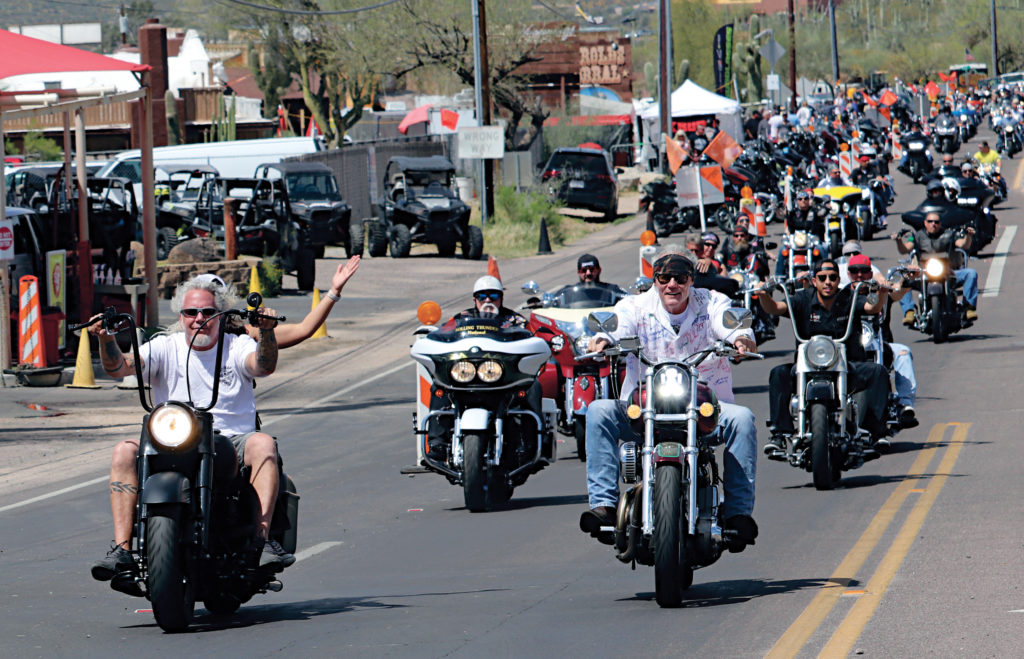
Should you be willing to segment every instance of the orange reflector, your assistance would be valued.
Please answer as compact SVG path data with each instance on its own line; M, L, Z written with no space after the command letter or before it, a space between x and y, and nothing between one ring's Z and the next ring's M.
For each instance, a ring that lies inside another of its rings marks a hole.
M516 394L520 398L525 398L526 394L526 393L525 389L524 391L520 391Z
M844 152L849 150L849 144L848 144L844 142L840 144L840 151Z
M435 390L434 395L439 398L443 396L444 395L444 391L439 388Z
M638 405L632 404L627 407L626 414L631 420L635 420L641 417L642 413L642 408Z
M714 412L714 407L712 403L708 402L705 402L700 405L699 409L699 413L704 417L711 417Z
M648 246L653 245L657 242L657 238L655 232L648 230L642 232L640 237L640 241L643 246Z
M439 304L433 301L428 300L420 304L417 309L417 317L420 323L424 325L434 325L441 319L441 308Z
M751 187L745 185L741 189L741 197L745 199L749 199L753 198L753 191Z
M813 252L813 256L817 257L820 256L820 252L818 249L814 249Z
M789 253L789 250L787 249L783 249L782 254L784 257L788 257Z

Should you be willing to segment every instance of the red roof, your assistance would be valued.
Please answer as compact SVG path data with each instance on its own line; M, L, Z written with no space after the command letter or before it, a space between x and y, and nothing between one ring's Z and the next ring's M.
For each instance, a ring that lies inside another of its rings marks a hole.
M0 53L4 53L0 60L0 79L18 75L41 73L76 71L126 71L139 72L149 70L150 66L128 62L87 51L18 34L0 29Z

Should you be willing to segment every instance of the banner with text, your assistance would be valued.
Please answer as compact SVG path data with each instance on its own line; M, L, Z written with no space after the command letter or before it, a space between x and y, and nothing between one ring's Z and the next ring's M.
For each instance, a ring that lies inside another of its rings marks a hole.
M728 24L721 27L715 34L713 41L713 63L716 94L727 95L727 87L731 82L732 74L733 24Z

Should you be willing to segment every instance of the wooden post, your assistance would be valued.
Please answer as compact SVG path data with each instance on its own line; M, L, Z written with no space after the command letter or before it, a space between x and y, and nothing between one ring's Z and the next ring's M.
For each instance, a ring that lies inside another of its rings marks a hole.
M76 187L78 193L78 231L77 254L79 302L79 322L86 322L92 314L94 289L88 216L89 208L89 198L86 180L85 157L87 150L83 108L77 108L74 115L75 119Z
M225 232L225 260L232 261L237 259L237 215L238 199L228 197L224 199L224 219L223 217Z
M143 209L143 247L146 278L148 286L146 298L146 315L145 324L151 327L159 324L159 295L156 250L156 224L153 153L154 134L153 129L152 89L150 85L150 72L142 73L142 85L146 92L142 100L142 113L143 124L142 129L141 162L143 193L142 205Z

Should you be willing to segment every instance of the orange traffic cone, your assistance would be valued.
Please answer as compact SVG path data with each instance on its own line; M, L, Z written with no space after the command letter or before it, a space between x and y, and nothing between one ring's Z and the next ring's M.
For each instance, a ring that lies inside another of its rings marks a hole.
M500 282L501 278L496 258L492 256L488 256L488 260L487 275L497 278Z
M47 366L44 351L44 342L38 288L38 279L30 275L24 275L19 280L19 362L23 366L31 365L42 368Z
M762 238L767 236L767 230L766 223L761 201L757 200L755 205L754 222L757 236Z

